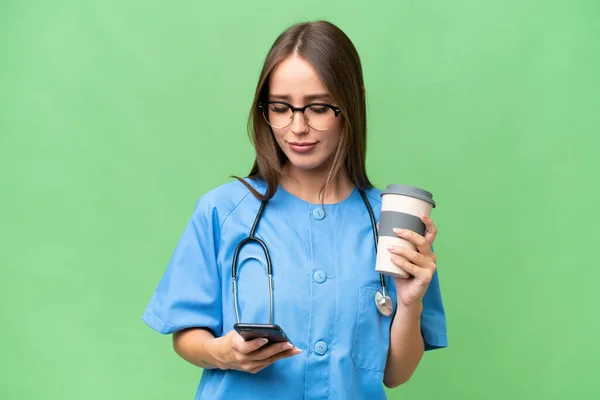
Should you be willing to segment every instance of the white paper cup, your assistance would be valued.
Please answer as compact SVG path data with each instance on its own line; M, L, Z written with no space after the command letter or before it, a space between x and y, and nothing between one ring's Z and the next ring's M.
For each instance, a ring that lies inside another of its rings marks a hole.
M406 185L390 184L382 194L382 205L379 223L377 256L376 261L376 271L385 275L401 278L407 278L411 276L395 265L391 260L392 254L387 250L388 245L400 246L415 250L415 246L408 241L400 238L392 230L396 228L413 231L421 235L425 235L425 226L421 219L421 213L430 216L432 209L436 206L431 193L426 190Z

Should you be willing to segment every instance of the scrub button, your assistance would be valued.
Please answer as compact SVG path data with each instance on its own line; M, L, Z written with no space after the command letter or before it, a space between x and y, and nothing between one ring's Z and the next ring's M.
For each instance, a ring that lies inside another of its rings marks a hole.
M314 347L315 353L316 353L320 355L324 355L327 351L327 345L326 343L322 341L318 341L315 345L315 349Z
M318 283L322 283L326 281L327 278L325 272L321 271L323 270L319 270L315 272L313 276L315 281Z
M317 208L313 210L313 217L317 220L321 220L325 217L325 213L322 208Z

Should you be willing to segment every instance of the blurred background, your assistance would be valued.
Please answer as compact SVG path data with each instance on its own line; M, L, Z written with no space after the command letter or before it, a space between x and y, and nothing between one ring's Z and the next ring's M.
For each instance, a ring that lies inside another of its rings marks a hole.
M201 372L175 355L169 338L153 332L140 319L199 196L235 175L248 173L254 156L246 131L247 116L263 59L278 34L293 23L324 18L338 25L355 43L363 62L367 92L369 125L368 172L377 187L403 182L432 190L438 206L432 215L441 231L435 243L448 322L449 348L427 353L411 382L389 392L389 399L600 399L600 354L598 239L600 84L600 2L596 0L312 1L290 2L105 0L101 2L1 0L0 7L0 399L193 399Z

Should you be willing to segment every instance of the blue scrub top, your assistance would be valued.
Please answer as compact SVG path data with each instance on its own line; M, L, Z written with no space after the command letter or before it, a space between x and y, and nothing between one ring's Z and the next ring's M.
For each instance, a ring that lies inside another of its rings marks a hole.
M268 246L272 261L274 285L274 323L280 325L295 346L303 350L301 354L278 361L256 374L230 370L204 369L195 399L261 399L265 397L281 399L386 399L382 382L387 357L392 318L381 315L376 308L373 296L380 287L379 275L374 269L376 256L369 215L357 188L340 203L326 205L312 204L292 195L280 186L275 195L267 204L256 233ZM189 327L204 327L219 337L231 330L236 323L231 278L232 258L237 244L248 235L261 203L239 181L219 186L201 197L142 318L154 330L166 335ZM238 291L241 322L269 323L269 293L265 255L257 244L250 243L243 247L238 260ZM445 316L436 272L424 297L421 324L426 350L447 346ZM380 190L373 188L365 191L378 219L381 206ZM386 277L387 286L396 309L396 293L393 279ZM265 181L247 181L261 193L266 191Z

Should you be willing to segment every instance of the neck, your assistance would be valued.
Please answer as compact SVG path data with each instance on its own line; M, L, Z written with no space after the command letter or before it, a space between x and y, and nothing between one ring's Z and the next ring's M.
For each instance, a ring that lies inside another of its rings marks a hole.
M310 203L317 204L323 200L324 204L332 204L340 202L349 196L354 188L354 184L350 180L348 176L347 171L344 167L334 176L325 187L322 194L323 198L322 200L320 196L320 192L327 179L328 173L328 168L322 171L306 170L299 169L288 163L284 167L280 182L286 191L299 198Z

